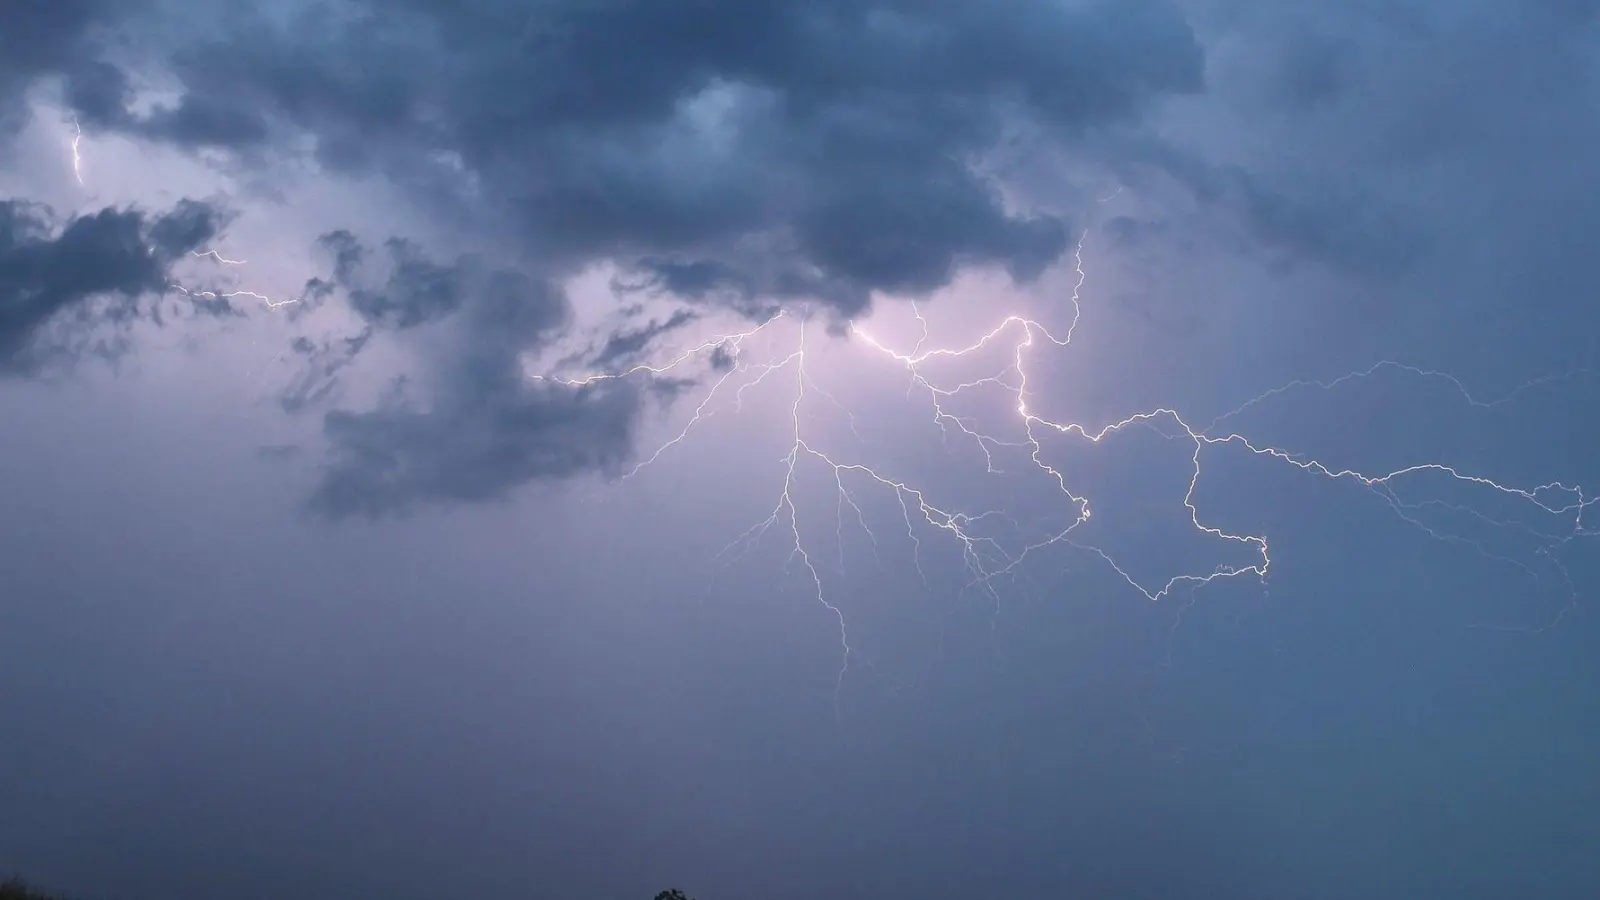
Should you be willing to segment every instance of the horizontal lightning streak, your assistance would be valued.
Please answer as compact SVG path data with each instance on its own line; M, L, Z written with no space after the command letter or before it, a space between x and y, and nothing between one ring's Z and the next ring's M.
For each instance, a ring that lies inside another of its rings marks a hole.
M269 309L274 309L299 302L299 298L277 299L249 290L216 291L192 289L178 283L174 282L169 284L169 288L191 297L215 300L245 297L256 300ZM201 259L209 258L220 264L228 266L243 266L247 261L226 258L213 248L203 251L190 251L190 256Z
M245 290L239 290L220 292L187 288L177 283L170 283L170 288L188 296L207 299L230 299L238 297L246 297L259 301L269 309L273 309L299 302L298 298L277 300L253 291Z
M233 266L237 266L246 264L246 260L236 260L227 258L223 256L217 251L213 249L209 249L204 251L190 251L190 255L199 258L210 258L221 264Z

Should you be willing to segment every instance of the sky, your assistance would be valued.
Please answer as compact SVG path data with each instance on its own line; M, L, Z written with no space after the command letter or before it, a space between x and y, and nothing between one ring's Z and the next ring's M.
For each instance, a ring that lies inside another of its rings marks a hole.
M1242 3L1237 0L459 0L11 0L0 23L0 803L0 869L90 900L304 897L647 898L668 887L717 898L1587 898L1600 895L1600 721L1596 618L1600 345L1591 260L1600 257L1600 3L1584 0Z

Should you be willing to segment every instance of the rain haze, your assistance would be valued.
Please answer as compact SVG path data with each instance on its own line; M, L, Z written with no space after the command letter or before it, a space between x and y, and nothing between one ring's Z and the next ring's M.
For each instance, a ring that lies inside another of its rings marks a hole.
M8 0L0 15L0 870L81 900L260 898L647 898L673 887L699 899L1130 898L1561 900L1600 897L1600 658L1597 643L1600 185L1600 3L1586 0L1348 2L1199 0Z

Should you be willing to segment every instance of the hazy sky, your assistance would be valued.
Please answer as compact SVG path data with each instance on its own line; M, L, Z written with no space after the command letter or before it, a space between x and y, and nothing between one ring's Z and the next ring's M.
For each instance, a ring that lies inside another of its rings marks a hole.
M1213 0L10 0L0 21L0 868L91 900L323 897L640 898L675 885L704 900L811 898L1590 898L1600 895L1600 663L1595 616L1600 320L1592 262L1600 257L1600 2Z

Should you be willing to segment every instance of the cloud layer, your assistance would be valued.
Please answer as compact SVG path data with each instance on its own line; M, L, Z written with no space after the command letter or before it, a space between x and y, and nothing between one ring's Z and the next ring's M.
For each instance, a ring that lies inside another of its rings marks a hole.
M1027 282L1058 260L1072 239L1071 209L1042 197L1027 207L1008 197L983 160L1024 121L1065 139L1134 124L1163 98L1202 89L1202 51L1180 12L1161 0L1072 4L1017 0L1001 11L968 3L708 1L665 5L647 2L361 3L314 4L277 21L248 9L178 46L163 63L181 86L176 99L135 111L131 75L107 58L69 68L63 97L85 124L190 149L218 149L262 160L291 155L311 137L315 162L330 174L384 176L437 215L510 241L528 276L466 260L441 266L408 240L389 240L378 255L349 232L324 237L335 272L312 293L340 296L367 329L355 339L298 345L316 372L294 388L289 405L306 408L372 339L421 333L428 398L325 416L332 455L313 506L328 515L399 512L425 502L492 499L529 480L614 467L629 456L637 387L615 383L578 390L526 381L517 358L565 324L559 281L598 261L620 269L619 290L653 292L760 316L791 300L818 303L839 317L860 314L877 293L924 294L948 285L964 266L998 267ZM598 363L620 362L696 316L686 310L659 323L631 327L602 341ZM361 279L374 261L388 269L376 284Z
M686 4L477 1L449 6L358 2L318 6L280 25L248 16L221 38L195 41L176 51L170 65L184 87L180 100L139 116L126 109L126 77L104 67L83 68L66 94L84 120L183 145L266 153L310 134L322 166L347 173L380 172L515 227L524 248L557 272L600 258L639 265L668 287L699 296L715 290L743 297L822 299L849 313L863 309L873 291L924 292L945 285L963 264L999 265L1025 280L1036 275L1067 247L1068 228L1059 210L1012 210L975 163L1001 139L1008 120L1024 118L1070 134L1135 120L1154 100L1202 88L1202 53L1182 15L1160 0L1079 4L1016 0L1001 10L967 3L702 1Z
M341 299L366 329L354 338L304 337L295 349L311 370L287 399L302 410L329 398L328 383L374 340L426 335L420 379L435 386L425 406L333 412L326 420L334 455L318 508L369 512L502 495L518 483L623 460L635 397L620 389L567 395L515 375L517 353L545 344L568 322L558 284L600 262L616 267L618 293L668 294L687 306L673 317L603 336L594 363L624 362L711 309L757 317L802 300L842 317L860 314L879 294L922 295L945 286L965 267L999 268L1026 282L1058 261L1077 233L1086 198L1041 176L1039 162L1103 169L1158 206L1172 197L1238 233L1231 250L1267 248L1276 264L1309 258L1375 280L1404 278L1489 205L1485 176L1563 144L1591 141L1592 62L1598 5L1584 0L1546 0L1517 7L1409 2L1333 15L1308 2L1261 9L1225 0L923 0L690 0L467 0L453 4L335 0L232 6L224 13L146 2L23 0L0 39L0 115L13 127L26 113L25 93L47 82L84 128L271 167L308 158L325 177L373 177L393 186L434 220L516 262L512 269L469 260L438 264L407 238L335 232L323 240L335 268L307 297ZM7 310L5 348L15 372L43 322L82 299L155 283L159 273L140 270L138 281L45 287L36 273ZM1119 235L1194 233L1159 216L1116 223ZM441 475L467 458L495 460L493 476ZM44 231L20 212L16 231L37 258ZM1520 138L1484 130L1483 103ZM1208 104L1197 128L1172 113ZM516 306L519 326L489 326ZM1441 196L1462 208L1429 217Z

